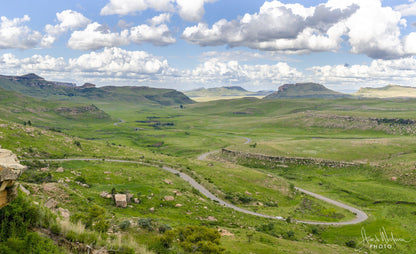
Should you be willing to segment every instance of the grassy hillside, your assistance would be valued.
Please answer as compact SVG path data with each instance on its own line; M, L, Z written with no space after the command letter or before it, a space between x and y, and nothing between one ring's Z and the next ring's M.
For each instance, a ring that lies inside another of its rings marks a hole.
M393 99L386 100L368 99L294 99L262 100L254 98L224 100L180 106L140 105L118 102L109 103L99 102L95 106L117 121L96 123L83 118L65 125L51 121L61 132L52 131L9 121L0 121L0 141L3 147L15 151L21 159L39 159L27 164L31 167L20 180L32 193L28 198L42 205L52 197L58 202L55 212L59 214L58 208L68 209L71 219L55 229L60 237L85 244L92 244L98 248L116 246L128 247L139 253L145 252L166 253L185 252L183 243L170 240L189 225L196 226L200 232L210 233L205 229L213 229L222 233L218 246L228 253L390 253L392 250L376 250L362 240L362 230L366 230L368 236L380 238L380 230L386 230L387 234L404 240L392 245L393 253L414 253L416 246L411 240L416 232L412 226L415 222L416 175L414 169L416 158L414 137L416 133L415 100ZM248 210L300 220L331 221L346 221L355 216L350 212L294 191L294 185L361 209L369 215L369 219L361 224L336 227L307 225L256 217L228 209L209 200L176 175L163 170L161 166L169 166L189 175L215 195L237 206ZM223 148L247 153L291 158L295 157L318 163L280 163L243 157L232 157L219 153L212 154L209 161L196 160L199 154ZM99 196L104 191L110 193L113 189L120 193L132 193L141 203L130 203L127 208L116 208L113 201ZM50 158L76 158L80 157L101 158L97 161L67 161L53 162L40 160ZM109 162L102 158L113 158L136 161L134 163ZM339 162L325 165L318 164L321 160ZM102 212L95 216L90 207ZM345 168L342 162L356 163ZM31 110L31 115L41 115L39 111ZM172 196L174 201L166 201L165 196ZM108 230L100 233L101 225L106 229L108 224ZM54 103L37 100L37 103ZM18 102L19 98L9 98Z
M23 95L19 93L0 88L0 113L1 119L14 121L19 123L23 123L38 126L43 126L51 128L56 128L64 126L84 126L89 123L102 124L110 123L114 122L109 115L92 104L83 104L68 102L42 100Z
M387 85L387 86L379 88L360 88L357 92L353 94L354 96L370 98L400 98L398 97L407 98L416 98L416 88L412 87L403 86L395 85Z
M327 88L322 85L314 83L297 83L295 84L286 84L280 87L279 87L278 91L267 96L263 99L282 99L287 98L285 99L294 98L340 98L349 97L351 96L340 93L334 91Z
M126 102L140 104L167 105L171 105L188 104L194 102L182 93L172 89L159 89L147 87L116 87L112 86L104 87L83 86L79 87L72 86L65 83L47 81L40 77L34 74L29 74L24 76L18 77L0 76L0 87L8 90L15 91L28 96L39 98L45 98L59 100L82 101L80 102L95 101L101 101Z

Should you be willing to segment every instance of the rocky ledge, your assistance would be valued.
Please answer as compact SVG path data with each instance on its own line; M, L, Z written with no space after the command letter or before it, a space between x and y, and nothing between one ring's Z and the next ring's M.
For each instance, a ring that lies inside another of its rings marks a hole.
M16 187L14 183L21 174L26 168L26 166L21 165L17 159L16 155L9 150L4 149L0 149L0 208L4 207L14 199L17 193Z

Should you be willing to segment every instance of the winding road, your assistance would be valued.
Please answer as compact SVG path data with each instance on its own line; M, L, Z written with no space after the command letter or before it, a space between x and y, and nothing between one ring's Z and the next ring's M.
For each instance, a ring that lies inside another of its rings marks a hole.
M227 202L219 198L213 194L203 186L195 181L192 177L175 169L165 166L161 167L167 171L171 173L179 175L180 177L208 198L216 202L225 207L227 207L243 213L255 216L279 220L285 220L282 216L275 216L258 213L238 207ZM306 224L321 225L339 226L356 224L365 221L368 217L366 213L360 210L346 204L333 200L312 192L296 187L295 189L306 194L314 197L342 208L346 209L355 214L356 214L356 218L350 221L340 222L325 222L305 221L297 220L294 222ZM70 158L66 159L39 159L43 161L57 162L74 161L78 160L85 161L101 161L123 163L130 163L143 164L143 162L126 160L109 159L87 158ZM197 159L204 159L210 154L211 154L217 151L213 151L200 155Z

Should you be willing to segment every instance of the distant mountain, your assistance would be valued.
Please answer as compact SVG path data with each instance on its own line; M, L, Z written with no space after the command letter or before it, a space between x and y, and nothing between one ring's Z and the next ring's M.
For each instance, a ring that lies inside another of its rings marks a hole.
M209 89L203 88L201 88L189 91L184 92L186 95L192 98L199 97L240 97L261 96L265 96L273 92L271 91L262 91L256 92L248 91L245 89L239 86L224 86L226 87L207 88Z
M55 100L61 100L84 101L88 100L101 101L114 101L144 104L175 105L193 103L192 100L182 93L172 89L162 89L146 87L127 86L121 87L111 86L101 87L97 87L93 84L87 83L82 86L78 87L74 84L70 83L47 81L35 74L29 74L22 76L0 76L0 87L9 90L18 92L25 95L37 98L45 98Z
M397 97L406 98L416 98L416 88L407 86L391 85L387 85L387 86L379 88L372 88L368 87L364 88L360 88L357 92L353 94L355 96L369 98L399 98Z
M298 83L294 84L286 84L279 87L278 91L271 94L263 98L266 99L281 99L302 98L335 98L352 97L349 95L340 93L329 89L322 85L315 83Z

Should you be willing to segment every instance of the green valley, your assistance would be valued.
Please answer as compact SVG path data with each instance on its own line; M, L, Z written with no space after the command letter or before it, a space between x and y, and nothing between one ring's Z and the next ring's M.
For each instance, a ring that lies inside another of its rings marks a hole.
M416 245L412 239L416 232L416 175L415 171L416 153L416 99L358 99L314 86L305 90L303 98L245 98L195 103L179 91L141 87L76 88L59 84L51 84L30 89L26 81L4 79L0 92L0 147L13 151L28 169L17 181L31 194L20 191L15 202L0 211L0 217L26 208L40 213L35 222L28 223L28 231L56 246L57 250L77 253L104 250L108 253L392 253L414 253ZM298 187L364 212L369 217L352 224L357 215L345 208L304 193ZM23 241L28 235L11 234L10 238L0 233L3 249L13 246L14 241ZM210 200L205 190L219 199ZM309 98L312 92L323 96ZM205 189L196 189L197 183ZM194 180L195 186L186 176ZM127 199L117 201L122 196Z

